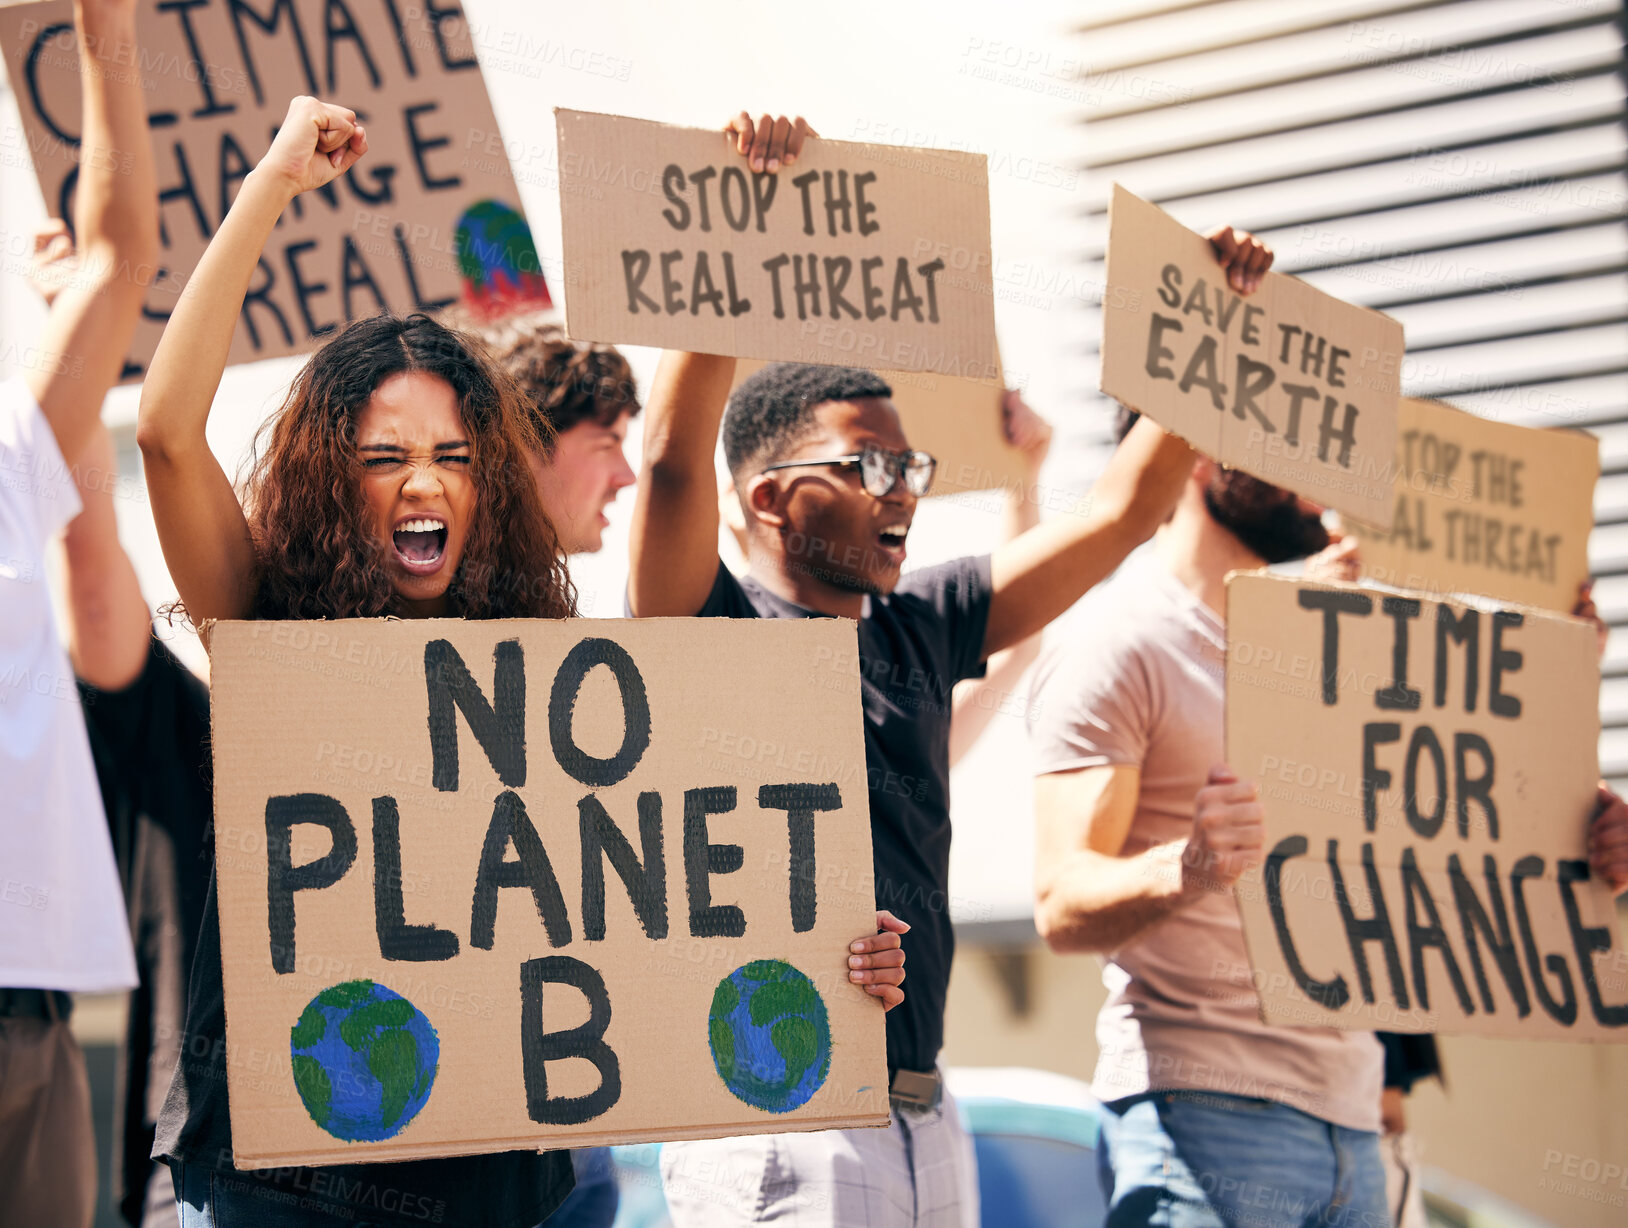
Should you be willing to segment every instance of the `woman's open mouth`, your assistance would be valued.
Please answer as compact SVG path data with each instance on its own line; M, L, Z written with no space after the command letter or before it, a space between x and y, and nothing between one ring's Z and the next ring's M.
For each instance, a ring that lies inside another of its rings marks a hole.
M448 533L445 522L438 517L421 517L398 522L392 534L392 542L398 559L404 568L415 575L431 575L439 569L443 560Z

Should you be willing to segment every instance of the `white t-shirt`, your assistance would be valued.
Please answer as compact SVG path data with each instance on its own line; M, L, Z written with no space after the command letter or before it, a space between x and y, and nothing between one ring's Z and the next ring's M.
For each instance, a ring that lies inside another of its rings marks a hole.
M22 380L0 382L0 986L95 992L134 987L137 978L123 899L73 671L55 625L45 577L46 545L81 509L77 488L45 417Z

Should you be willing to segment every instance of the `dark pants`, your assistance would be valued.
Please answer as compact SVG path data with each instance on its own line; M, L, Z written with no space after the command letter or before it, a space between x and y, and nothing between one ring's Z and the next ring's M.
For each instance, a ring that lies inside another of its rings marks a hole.
M97 1187L95 1142L84 1056L65 1018L0 1017L0 1225L60 1225L66 1228L88 1228L94 1217Z
M380 1228L365 1221L336 1214L330 1205L294 1190L255 1180L246 1174L215 1169L211 1166L171 1162L180 1228L320 1228L344 1224L352 1228Z

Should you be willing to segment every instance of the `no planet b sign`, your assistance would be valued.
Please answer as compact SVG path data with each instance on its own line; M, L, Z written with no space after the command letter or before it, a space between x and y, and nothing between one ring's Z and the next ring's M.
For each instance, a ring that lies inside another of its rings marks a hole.
M875 927L868 802L853 624L838 620L351 621L219 623L212 644L217 863L234 1161L241 1168L368 1161L887 1123L885 1044L881 1006L847 981L847 943Z

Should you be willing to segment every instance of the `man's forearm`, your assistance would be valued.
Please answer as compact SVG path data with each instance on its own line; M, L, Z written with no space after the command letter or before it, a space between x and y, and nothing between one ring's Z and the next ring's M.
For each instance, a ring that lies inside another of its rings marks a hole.
M1187 841L1183 840L1157 846L1134 856L1109 856L1086 848L1072 852L1040 888L1035 920L1041 937L1058 953L1107 953L1122 947L1193 901L1198 896L1183 883L1182 860Z
M92 431L106 392L118 379L137 324L146 287L153 275L158 246L156 186L135 38L134 3L83 0L75 7L81 58L82 136L74 212L78 261L76 273L53 299L39 348L60 361L35 364L24 377L50 426L64 459L75 462Z
M1091 518L1104 517L1119 525L1136 544L1146 540L1168 518L1175 507L1198 454L1189 444L1144 417L1134 426L1116 450L1090 494Z
M991 602L984 647L988 656L1041 630L1108 575L1170 515L1196 456L1186 443L1143 420L1127 436L1093 490L1088 515L1050 520L997 550L991 560L995 594Z
M662 355L646 407L641 465L647 471L657 471L673 479L702 482L715 491L713 460L719 429L737 367L735 358L668 351Z
M70 522L63 537L64 572L66 577L68 650L77 676L102 690L121 690L137 679L146 660L151 620L134 567L120 542L114 505L118 477L114 449L106 429L99 427L86 445L75 471L82 505L81 513Z
M75 211L76 241L82 259L96 272L98 259L111 261L110 277L140 294L157 254L157 187L136 45L134 6L98 0L79 0L83 127Z
M713 463L719 429L735 373L735 358L671 352L663 354L646 407L641 467L629 544L629 603L636 616L687 616L699 612L712 586L717 567L718 487Z

